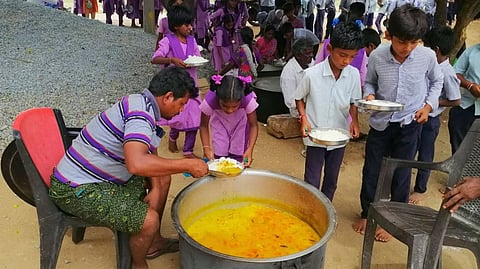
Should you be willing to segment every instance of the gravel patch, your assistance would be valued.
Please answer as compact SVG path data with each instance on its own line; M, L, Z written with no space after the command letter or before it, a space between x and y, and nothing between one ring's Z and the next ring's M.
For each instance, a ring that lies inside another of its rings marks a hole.
M0 153L13 138L11 128L12 121L18 113L28 108L45 106L60 109L68 127L81 127L97 114L109 107L124 95L137 92L148 86L149 81L158 70L158 66L150 64L150 58L153 52L156 37L141 30L105 24L99 21L86 19L68 12L53 9L20 0L0 0L0 56L0 109L1 113L0 124ZM205 77L212 69L208 66L199 70L199 77Z

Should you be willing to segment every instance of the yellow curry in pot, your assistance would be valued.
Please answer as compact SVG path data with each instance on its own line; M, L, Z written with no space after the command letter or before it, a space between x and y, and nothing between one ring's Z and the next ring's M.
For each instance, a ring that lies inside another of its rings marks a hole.
M198 216L186 222L185 229L192 238L202 245L218 252L233 256L248 258L269 258L283 256L293 254L308 248L320 240L320 237L314 229L308 224L297 217L285 211L277 209L266 204L253 203L243 203L239 206L227 208L223 207L219 207L208 210L206 212L193 215Z

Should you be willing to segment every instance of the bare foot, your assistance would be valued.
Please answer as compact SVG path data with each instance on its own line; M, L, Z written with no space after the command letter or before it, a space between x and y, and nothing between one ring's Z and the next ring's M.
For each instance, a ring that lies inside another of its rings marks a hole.
M392 237L389 233L382 228L378 228L376 231L375 236L375 240L381 242L389 242Z
M353 224L352 223L352 227L354 231L363 235L364 235L366 229L367 219L361 218L359 221Z
M178 153L179 151L177 146L176 141L169 140L168 148L170 152L174 153Z
M382 228L380 227L378 228L377 229L375 235L375 240L381 242L388 242L391 238L392 236ZM352 225L352 229L353 227L354 231L363 235L365 234L366 227L367 223L367 219L363 219L363 218L357 222L353 224Z
M422 193L414 192L410 194L409 200L409 204L415 204L415 205L420 203L423 199L424 197L424 193Z

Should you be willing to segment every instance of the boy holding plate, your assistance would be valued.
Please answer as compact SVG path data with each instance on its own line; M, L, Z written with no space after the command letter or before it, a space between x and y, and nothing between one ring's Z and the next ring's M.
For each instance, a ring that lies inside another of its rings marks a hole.
M443 74L437 62L435 54L431 49L418 45L428 29L427 15L419 9L408 5L404 5L394 10L391 14L385 36L392 43L379 46L369 57L364 93L365 99L370 100L374 99L398 102L404 104L404 110L396 112L372 112L369 121L370 127L365 149L365 158L362 177L362 186L360 196L362 211L360 220L353 224L353 230L364 235L369 205L374 199L382 158L389 157L410 160L414 159L417 148L417 144L422 124L428 120L429 113L438 107L438 102L443 84ZM394 175L391 192L391 201L408 202L410 190L411 169L401 168L396 171ZM375 240L385 242L392 237L384 230L380 228L376 231Z
M301 132L304 138L302 142L307 146L306 155L304 181L320 189L320 180L324 166L324 178L321 191L332 201L337 185L338 177L345 150L345 145L329 146L314 143L306 136L314 128L338 128L350 131L350 135L354 138L358 137L360 133L359 128L357 107L353 105L354 100L361 97L360 76L358 70L349 65L363 46L363 37L360 29L356 23L340 23L332 31L330 43L327 48L330 55L326 60L306 70L303 78L298 86L294 96L301 126ZM350 113L353 122L347 121Z

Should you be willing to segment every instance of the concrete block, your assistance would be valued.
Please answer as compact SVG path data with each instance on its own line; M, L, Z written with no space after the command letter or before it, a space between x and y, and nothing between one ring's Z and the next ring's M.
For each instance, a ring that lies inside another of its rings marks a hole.
M267 122L267 132L271 135L277 138L293 138L301 136L300 128L300 124L297 119L290 116L290 114L280 114L276 115L272 115L268 117Z

